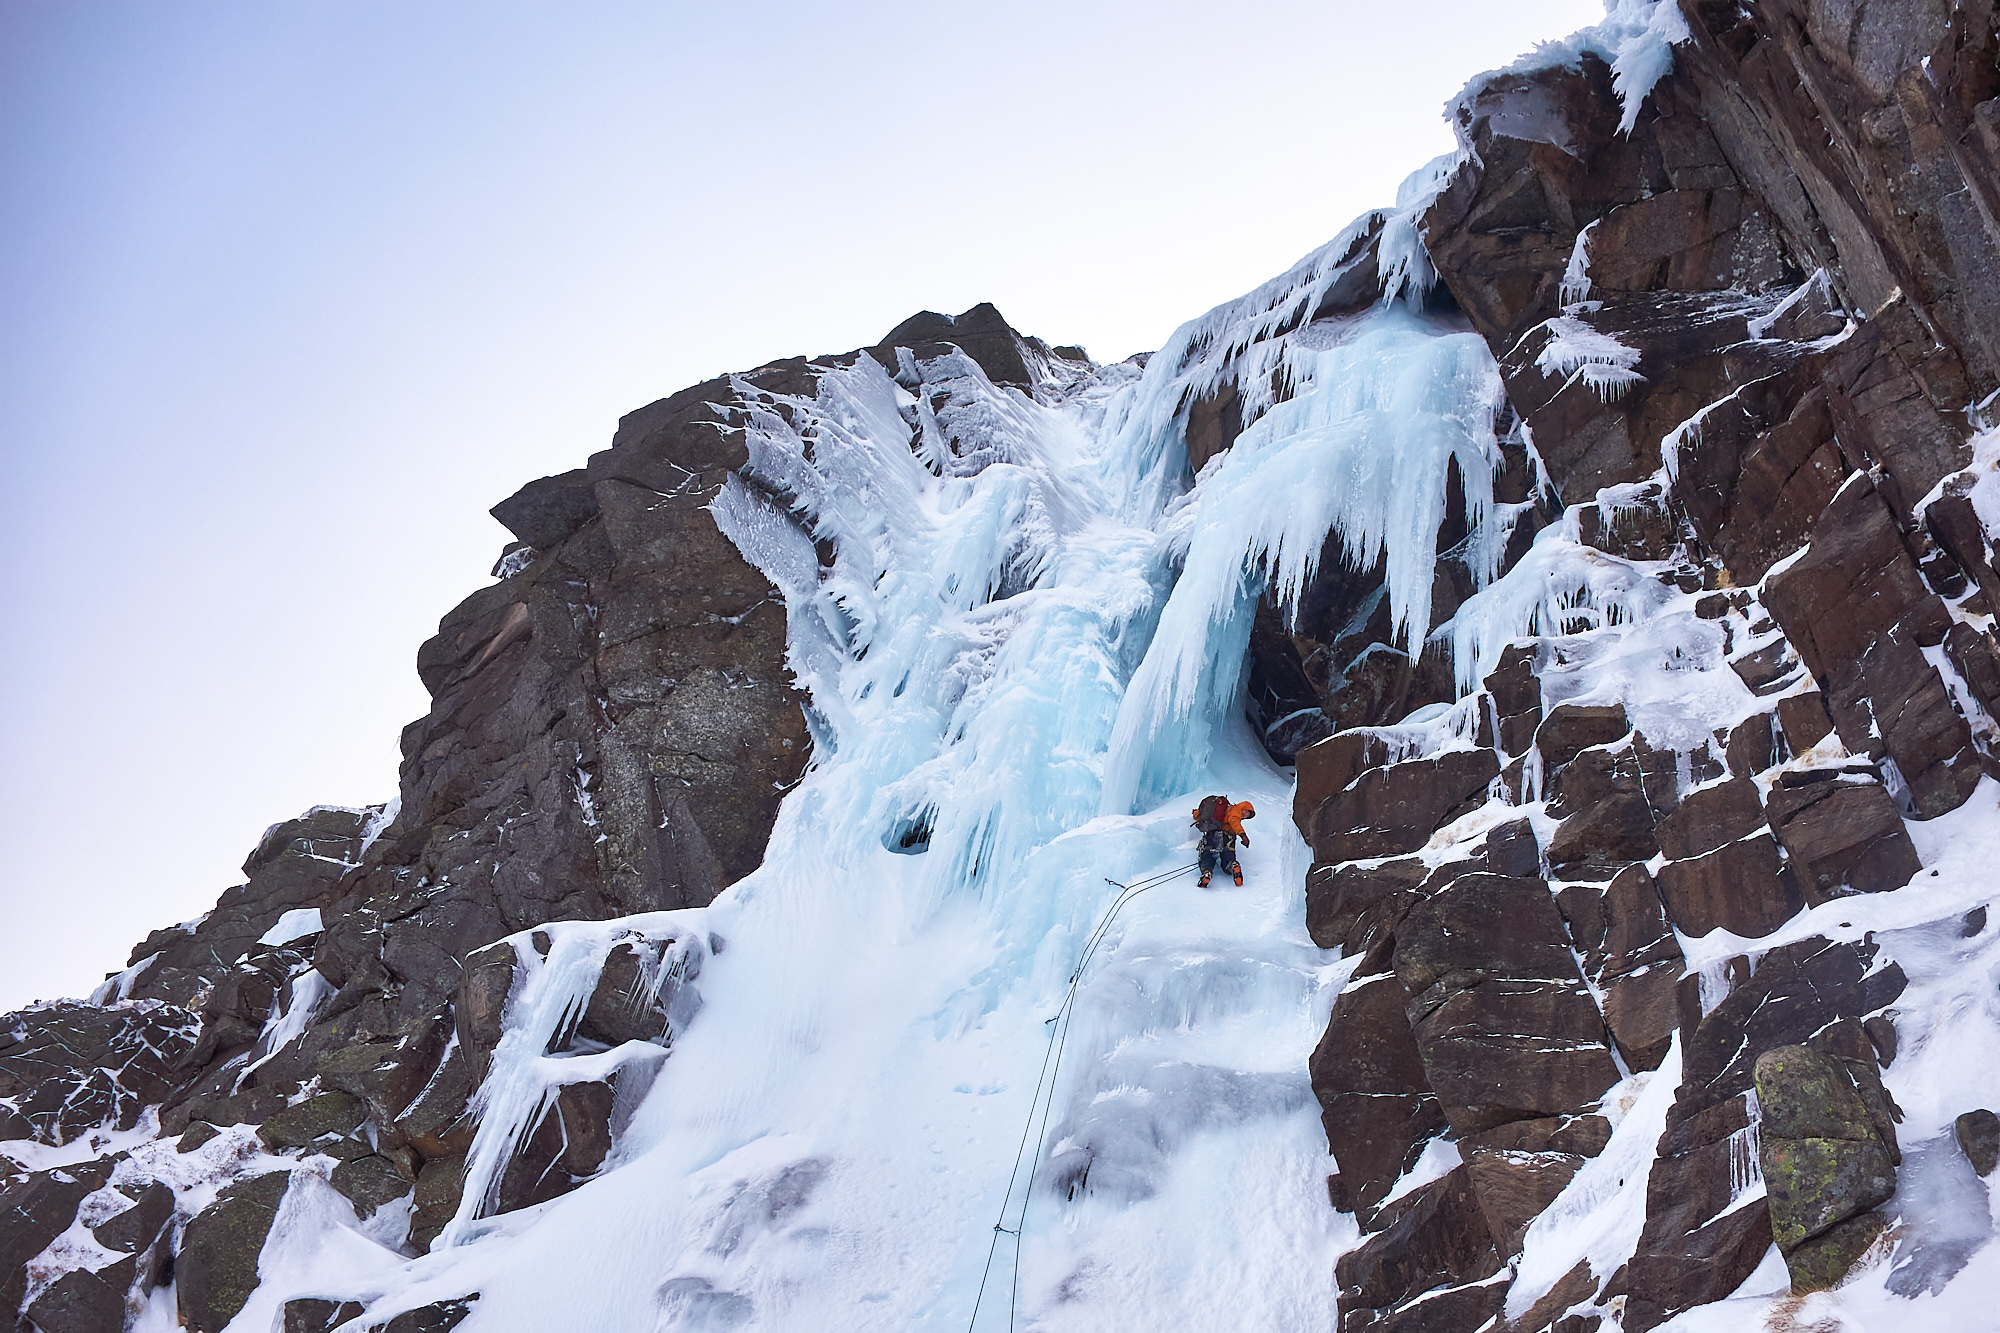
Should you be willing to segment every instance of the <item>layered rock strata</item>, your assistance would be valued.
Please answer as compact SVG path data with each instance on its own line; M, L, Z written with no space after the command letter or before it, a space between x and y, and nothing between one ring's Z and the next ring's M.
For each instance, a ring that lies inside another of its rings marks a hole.
M1379 725L1339 732L1300 751L1296 818L1315 852L1306 905L1315 942L1358 959L1312 1065L1338 1170L1330 1192L1369 1234L1340 1264L1342 1328L1587 1329L1614 1315L1629 1333L1733 1292L1777 1244L1800 1292L1835 1284L1880 1235L1899 1160L1896 1109L1879 1076L1903 975L1867 944L1811 936L1760 948L1809 907L1908 885L1923 867L1904 824L1953 812L1993 766L1992 540L1973 506L1972 435L1996 386L1995 38L1990 16L1945 6L1681 5L1688 35L1627 133L1610 64L1587 51L1477 81L1454 106L1464 151L1422 221L1441 287L1487 339L1574 543L1659 584L1689 672L1728 670L1745 691L1710 734L1653 735L1609 698L1590 672L1622 632L1584 593L1501 654L1455 731ZM1610 1091L1655 1068L1677 1083L1650 1157L1643 1233L1615 1269L1582 1262L1555 1286L1510 1292L1506 1262L1534 1214L1609 1140ZM1690 967L1683 947L1722 939L1735 956ZM1463 1165L1413 1186L1448 1141Z

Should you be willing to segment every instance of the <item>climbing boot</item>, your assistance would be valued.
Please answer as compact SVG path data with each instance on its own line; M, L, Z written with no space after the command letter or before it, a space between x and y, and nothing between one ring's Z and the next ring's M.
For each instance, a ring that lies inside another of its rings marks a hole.
M1234 884L1238 887L1243 886L1243 876L1240 869L1233 873Z
M1204 888L1208 887L1211 877L1211 873L1205 872L1200 875L1197 887Z

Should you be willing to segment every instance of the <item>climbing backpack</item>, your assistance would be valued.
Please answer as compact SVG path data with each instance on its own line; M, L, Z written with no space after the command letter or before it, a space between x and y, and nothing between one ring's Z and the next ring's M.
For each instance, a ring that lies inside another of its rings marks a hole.
M1195 811L1194 825L1204 834L1219 833L1224 830L1224 821L1229 808L1228 797L1220 795L1210 795L1202 799Z

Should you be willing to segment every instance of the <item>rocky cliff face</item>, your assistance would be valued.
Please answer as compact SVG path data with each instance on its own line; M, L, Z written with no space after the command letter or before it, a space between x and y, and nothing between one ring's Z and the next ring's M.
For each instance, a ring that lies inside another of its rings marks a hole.
M1485 337L1569 527L1538 544L1545 578L1575 577L1552 558L1560 548L1658 580L1680 681L1638 708L1609 701L1612 660L1640 637L1579 579L1493 657L1460 729L1358 728L1301 753L1296 814L1315 851L1307 905L1315 941L1361 958L1313 1061L1338 1171L1331 1188L1372 1236L1340 1261L1342 1327L1591 1328L1608 1318L1632 1333L1737 1291L1777 1240L1798 1292L1832 1286L1881 1234L1896 1175L1899 1111L1880 1073L1895 1056L1902 968L1865 939L1812 933L1847 896L1899 888L1922 870L1905 825L1957 811L1993 766L1991 546L1968 497L1991 464L1971 443L2000 377L1993 355L1994 119L2000 85L1991 12L1948 5L1683 4L1675 70L1632 117L1603 54L1588 49L1475 82L1454 107L1465 149L1421 222L1442 291ZM1607 1091L1668 1058L1672 1081L1630 1251L1607 1259L1545 1220L1543 1253L1521 1252L1533 1221L1608 1150ZM1407 1174L1440 1131L1457 1142L1461 1164L1412 1192ZM1717 710L1696 679L1721 667L1742 680L1752 702ZM1506 787L1525 817L1480 828L1488 783Z
M1073 832L1103 796L1108 829L1224 769L1145 757L1176 707L1223 740L1241 716L1293 784L1306 929L1336 976L1309 1074L1332 1156L1329 1203L1358 1230L1320 1284L1341 1330L1641 1331L1732 1296L1817 1291L1887 1262L1894 1296L1943 1291L1984 1242L1995 1122L1943 1063L1991 1006L1985 894L1924 884L1980 838L2000 759L1995 395L2000 379L2000 66L1990 5L1628 0L1603 27L1473 83L1452 107L1463 148L1290 274L1183 334L1170 357L1111 367L1014 332L991 306L911 318L874 347L701 383L625 417L610 448L494 507L517 541L418 654L432 712L405 732L399 800L386 809L318 809L271 830L210 915L151 935L93 997L8 1015L0 1044L0 1124L13 1166L0 1212L9 1308L46 1333L172 1318L215 1333L295 1257L301 1217L328 1215L399 1260L462 1243L607 1174L731 941L696 910L754 870L809 762L925 745L862 710L877 682L850 673L880 644L885 695L935 673L940 754L994 713L993 759L943 785L1034 784ZM1247 646L1203 695L1170 694L1212 667L1184 649L1148 730L1093 711L1096 688L1142 698L1181 594L1206 576L1195 503L1223 505L1230 467L1308 433L1375 318L1450 347L1444 408L1401 397L1384 417L1441 418L1413 511L1418 550L1333 508L1301 532L1214 561ZM1201 1064L1157 1061L1104 1074L1032 1187L1069 1201L1151 1195L1139 1166L1174 1150L1164 1110L1133 1132L1102 1106L1138 1090L1253 1125L1292 1095ZM895 781L808 793L894 859L955 847L921 897L988 896L1023 822L996 805L957 811L907 755ZM878 435L938 482L977 485L993 564L964 588L943 543L935 626L879 623L892 546L927 522L861 464ZM1073 729L1035 750L1034 715L986 698L1010 633L1061 643L1041 615L1092 621L1087 670L1062 678ZM470 1286L396 1297L332 1274L286 1297L284 1330L449 1328L480 1308ZM1157 513L1099 510L1037 454L1088 429L1187 458L1129 488ZM813 1157L730 1196L731 1238L799 1208L828 1168ZM682 1275L650 1295L672 1327L743 1325L750 1299ZM1079 549L1122 566L1118 606L1056 590ZM956 1032L996 1002L954 998L923 1021ZM1100 1280L1085 1263L1052 1287L1051 1311ZM1122 548L1112 520L1160 526Z
M979 468L981 393L1062 383L1086 357L1018 335L990 304L955 318L922 312L867 350L817 361L794 358L691 387L623 417L611 446L575 471L531 482L492 510L513 534L486 586L449 613L417 659L433 708L404 732L400 798L386 808L319 808L270 830L210 914L151 934L87 1004L62 1003L10 1015L0 1057L6 1135L29 1148L18 1160L89 1158L91 1166L12 1172L4 1230L23 1329L111 1328L139 1312L180 1253L177 1316L188 1328L220 1329L242 1308L283 1195L279 1178L255 1176L266 1197L230 1193L191 1220L183 1177L90 1150L156 1131L189 1152L328 1154L341 1163L327 1179L392 1246L425 1250L458 1208L484 1080L522 964L504 938L551 922L611 920L704 905L761 861L781 801L813 757L812 708L787 662L787 597L740 549L782 529L812 560L831 566L835 553L792 519L784 479L752 468L747 426L816 393L819 373L868 355L924 394L936 471ZM626 929L596 957L587 1008L551 1044L572 1054L637 1042L657 1056L694 1009L702 943ZM545 1201L598 1171L617 1115L615 1077L565 1088L539 1115L490 1203L503 1212ZM145 1205L144 1263L96 1267L43 1251L85 1213L126 1228L132 1198ZM529 967L545 961L550 937L536 932Z

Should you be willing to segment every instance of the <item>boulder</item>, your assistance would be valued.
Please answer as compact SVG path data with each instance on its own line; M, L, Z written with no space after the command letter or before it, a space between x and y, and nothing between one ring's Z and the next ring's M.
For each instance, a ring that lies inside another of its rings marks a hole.
M1616 977L1604 983L1603 1013L1606 1025L1626 1065L1634 1071L1656 1069L1668 1051L1677 1024L1678 1010L1676 995L1679 977L1678 967L1666 963L1634 974Z
M1894 1194L1896 1174L1887 1153L1872 1135L1860 1140L1821 1138L1790 1139L1767 1132L1762 1141L1762 1166L1772 1209L1774 1241L1788 1253L1835 1224L1887 1201Z
M1834 730L1822 693L1815 690L1786 696L1779 700L1776 710L1777 720L1787 746L1793 754L1803 754L1815 747Z
M1485 856L1486 868L1496 874L1512 877L1538 877L1541 872L1541 853L1531 820L1521 818L1496 826L1487 835Z
M1654 811L1641 793L1619 791L1564 819L1546 850L1551 869L1574 872L1583 867L1611 868L1646 859L1659 851L1654 832Z
M1887 1201L1895 1193L1896 1169L1867 1106L1856 1089L1843 1062L1803 1045L1770 1049L1756 1057L1754 1077L1763 1119L1760 1128L1760 1159L1768 1195L1774 1242L1790 1259L1809 1243ZM1794 1290L1807 1291L1832 1286L1881 1230L1881 1219L1850 1227L1807 1250L1793 1270Z
M1566 923L1572 945L1581 957L1582 968L1586 976L1594 976L1602 972L1606 962L1606 940L1608 928L1605 886L1589 882L1564 884L1555 894L1555 901ZM1644 874L1643 865L1627 868Z
M1699 936L1719 928L1747 937L1761 937L1774 931L1804 906L1796 890L1785 879L1777 842L1767 833L1728 843L1711 852L1686 860L1669 862L1658 871L1659 894L1674 925L1686 935Z
M1632 866L1620 871L1603 892L1604 937L1602 975L1613 978L1663 966L1677 973L1682 960L1678 941L1669 926L1656 882L1643 866Z
M1393 957L1396 975L1409 994L1408 1012L1425 1075L1456 1132L1465 1136L1504 1122L1578 1111L1593 1101L1619 1077L1605 1041L1602 1019L1580 974L1560 915L1543 881L1472 872L1415 907L1397 931Z
M345 1092L329 1091L310 1098L271 1117L258 1128L257 1135L267 1148L275 1150L306 1146L325 1136L341 1136L361 1126L365 1119L365 1111L359 1099Z
M1341 1329L1366 1327L1374 1312L1387 1311L1424 1292L1482 1279L1498 1271L1503 1260L1492 1239L1468 1167L1461 1165L1440 1179L1419 1188L1407 1200L1399 1200L1394 1222L1336 1261Z
M1862 1104L1869 1124L1887 1152L1892 1166L1902 1165L1896 1127L1904 1115L1889 1094L1881 1076L1875 1052L1862 1024L1850 1016L1840 1018L1813 1035L1806 1044L1813 1051L1835 1062L1846 1074Z
M1363 952L1394 925L1418 899L1417 889L1429 871L1420 859L1410 857L1367 865L1315 866L1307 877L1306 912L1308 930L1315 944L1322 948L1338 948L1346 955Z
M1757 784L1740 777L1698 789L1684 796L1679 807L1660 820L1655 830L1660 849L1667 857L1677 860L1698 857L1745 837L1763 827L1765 821Z
M1886 1014L1872 1016L1864 1022L1863 1027L1866 1036L1874 1049L1880 1067L1886 1069L1892 1064L1896 1056L1898 1045L1898 1033L1892 1018Z
M607 955L581 1020L580 1033L613 1046L632 1040L671 1044L669 1009L679 985L679 976L662 976L662 958L673 941L650 941L641 939L616 943Z
M1535 1154L1553 1153L1581 1157L1595 1156L1607 1145L1611 1132L1610 1122L1601 1114L1587 1113L1508 1122L1460 1140L1462 1152L1469 1153L1475 1150Z
M420 1171L415 1185L409 1236L410 1244L421 1252L427 1252L431 1244L455 1216L463 1193L466 1162L463 1153L426 1161Z
M1786 689L1796 683L1800 677L1800 659L1790 643L1781 637L1760 645L1749 648L1729 658L1728 665L1752 693L1761 697L1767 697Z
M354 1301L339 1302L318 1298L297 1298L286 1302L282 1309L280 1327L277 1333L329 1333L338 1326L360 1316L363 1312L362 1304Z
M211 1122L196 1120L188 1125L177 1141L176 1150L182 1153L195 1151L218 1136L221 1131Z
M1614 743L1630 733L1631 727L1623 705L1595 706L1562 704L1549 711L1535 733L1535 744L1542 756L1545 772L1552 773L1585 749Z
M1337 997L1329 1024L1310 1061L1310 1074L1329 1145L1339 1170L1329 1183L1336 1208L1355 1213L1365 1226L1395 1183L1416 1160L1426 1143L1447 1127L1442 1110L1430 1089L1406 1015L1407 993L1395 974L1386 974L1348 987Z
M150 1247L175 1214L176 1200L173 1190L159 1181L148 1181L136 1194L133 1206L115 1214L92 1228L93 1238L106 1249L126 1253L137 1253ZM130 1186L120 1186L121 1191L131 1197L134 1192Z
M1846 1218L1798 1245L1785 1254L1794 1294L1801 1295L1834 1287L1844 1279L1855 1265L1874 1245L1888 1226L1888 1218L1877 1209Z
M1501 1255L1519 1255L1528 1225L1562 1192L1585 1160L1582 1156L1556 1152L1525 1152L1473 1147L1466 1154L1466 1168L1487 1223L1487 1228Z
M1490 749L1454 750L1434 757L1369 769L1326 800L1313 817L1311 840L1317 859L1330 862L1395 855L1420 849L1437 829L1462 810L1476 806L1499 771L1498 759ZM1339 743L1338 735L1325 744Z
M116 1262L96 1271L74 1269L59 1276L27 1307L26 1314L40 1333L106 1333L126 1326L126 1299L137 1272L137 1256Z
M1982 1178L1991 1174L2000 1160L2000 1118L1990 1109L1982 1108L1960 1114L1953 1123L1956 1141L1976 1173Z
M183 1233L174 1268L179 1317L183 1325L200 1333L219 1333L239 1312L258 1283L258 1264L261 1251L291 1179L289 1174L279 1170L222 1189L215 1202L189 1221Z
M382 1206L411 1194L415 1184L384 1156L371 1154L344 1161L330 1173L329 1184L352 1203L358 1216L365 1219Z
M1725 745L1726 768L1733 777L1747 778L1764 771L1780 760L1779 731L1772 713L1757 713L1730 729Z
M1922 869L1920 860L1893 802L1878 783L1850 780L1828 772L1824 780L1772 789L1767 807L1771 825L1787 853L1800 887L1809 901L1817 904L1846 893L1885 891L1903 886Z

